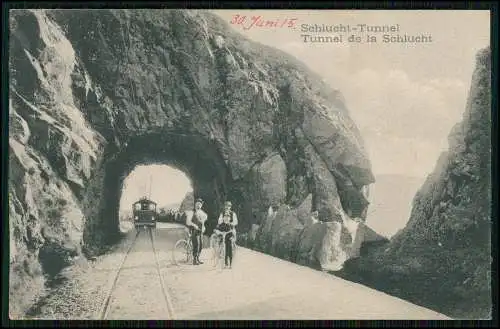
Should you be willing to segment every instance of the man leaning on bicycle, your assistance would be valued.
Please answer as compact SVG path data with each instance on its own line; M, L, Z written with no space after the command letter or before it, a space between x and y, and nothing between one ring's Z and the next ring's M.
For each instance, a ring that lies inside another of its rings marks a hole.
M233 250L233 243L236 239L236 227L238 223L238 220L235 212L231 210L232 204L230 201L226 201L224 205L224 209L221 213L218 219L218 224L214 230L214 233L218 235L221 238L225 233L225 268L232 268Z

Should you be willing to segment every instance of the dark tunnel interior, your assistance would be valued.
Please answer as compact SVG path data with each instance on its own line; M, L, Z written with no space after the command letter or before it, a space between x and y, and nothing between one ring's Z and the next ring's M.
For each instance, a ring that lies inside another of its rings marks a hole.
M121 195L125 178L139 165L162 164L182 171L191 179L195 198L200 197L205 201L203 208L208 215L208 220L206 224L206 234L210 233L215 226L217 217L224 201L229 194L233 198L236 211L238 207L237 193L230 193L232 183L228 167L219 153L215 144L200 136L161 131L132 137L124 147L107 159L105 166L104 191L100 206L101 228L110 233L119 231L119 211ZM173 187L165 186L166 190Z

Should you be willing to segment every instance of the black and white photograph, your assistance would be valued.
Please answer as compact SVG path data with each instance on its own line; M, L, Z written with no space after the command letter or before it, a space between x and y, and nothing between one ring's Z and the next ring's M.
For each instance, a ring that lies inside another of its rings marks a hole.
M333 10L112 8L23 8L8 10L8 80L8 114L7 177L4 245L8 250L8 319L13 320L492 320L492 111L490 10Z

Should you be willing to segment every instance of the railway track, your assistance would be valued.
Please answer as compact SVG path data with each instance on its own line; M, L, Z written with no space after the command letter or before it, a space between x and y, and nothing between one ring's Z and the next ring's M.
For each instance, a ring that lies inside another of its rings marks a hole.
M151 246L151 253L148 253L148 258L151 257L150 263L155 267L158 279L157 281L157 285L153 287L154 293L158 292L157 286L159 284L162 297L165 303L165 308L166 312L162 312L161 316L167 315L167 319L171 320L175 319L175 312L164 281L161 273L161 269L159 259L155 245L155 237L151 228L138 229L130 245L127 249L125 254L114 275L111 287L108 292L101 310L99 317L101 320L105 320L109 317L113 303L113 299L123 301L119 295L115 296L119 287L118 282L121 278L126 282L136 280L138 279L133 276L128 277L124 272L125 269L129 269L134 267L133 263L130 267L126 266L130 257L132 250L137 247L138 241L147 237L141 235L147 235ZM135 302L131 300L138 297L134 295L133 289L131 289L130 294L124 297L131 299L130 303L134 304ZM141 281L140 286L155 285L154 280L148 280L147 282ZM146 296L139 296L139 299L146 300L151 303L150 296L146 294ZM143 291L142 289L138 289L139 293ZM141 268L144 266L135 266ZM115 308L119 309L120 305ZM151 267L146 265L145 267Z
M108 292L104 304L100 313L100 318L101 320L105 320L108 314L110 306L110 302L112 295L112 294L115 289L120 273L122 270L123 266L138 237L141 231L139 229L136 233L134 238L132 242L128 248L115 274L111 288Z
M173 320L174 318L175 320L175 312L164 281L163 278L159 261L157 250L155 247L155 240L154 236L153 231L152 229L149 229L149 234L156 265L156 267L158 274L162 292L165 302L168 314L169 319Z

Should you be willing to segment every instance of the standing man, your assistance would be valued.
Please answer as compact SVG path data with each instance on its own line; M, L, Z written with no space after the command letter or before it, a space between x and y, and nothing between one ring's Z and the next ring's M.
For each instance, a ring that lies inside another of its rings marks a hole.
M193 265L204 264L199 259L202 249L202 235L205 231L205 222L208 216L202 209L203 201L200 197L195 202L194 210L185 212L187 216L186 220L186 224L190 230L191 237L192 241L193 253Z
M236 227L238 223L238 220L235 212L231 210L232 204L230 201L225 201L224 208L220 215L218 219L218 224L214 231L218 234L221 232L231 232L226 235L225 240L225 253L226 255L225 260L225 264L227 268L231 268L232 264L233 253L232 242L236 240Z

